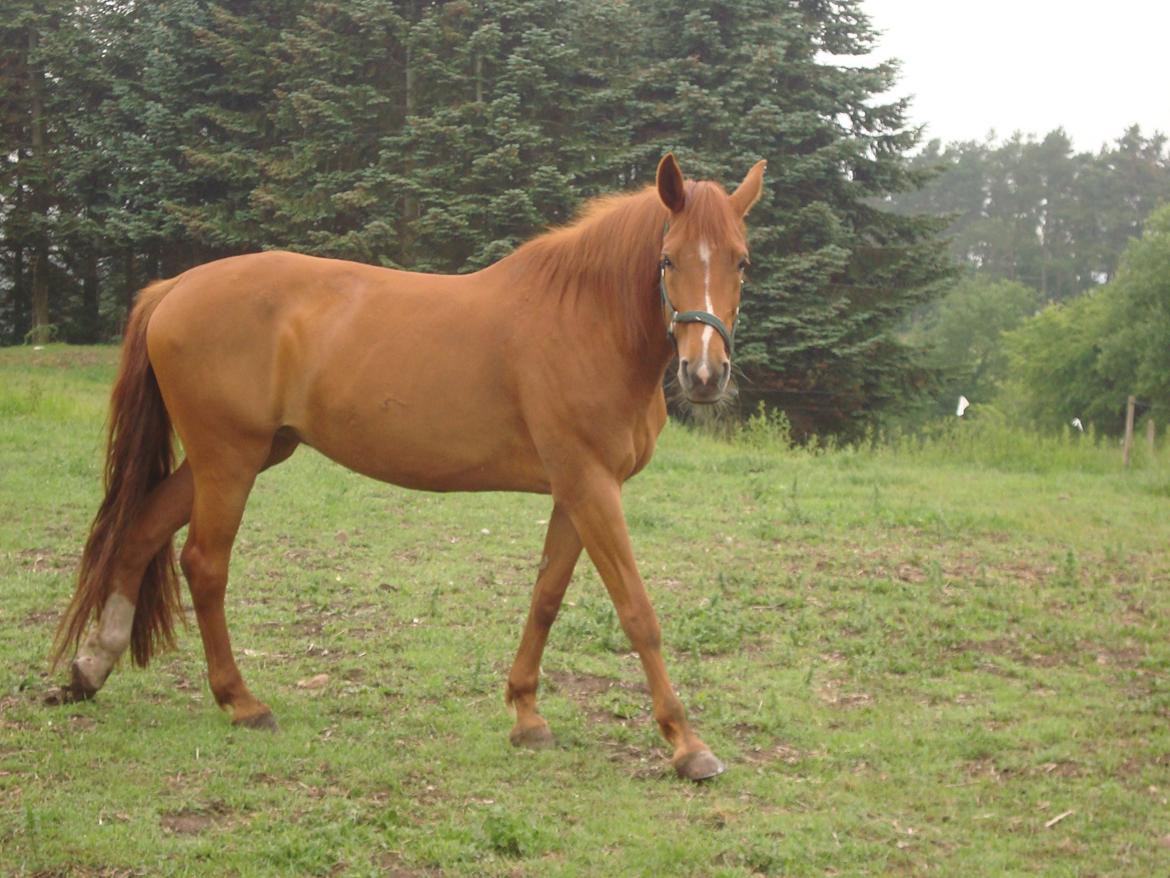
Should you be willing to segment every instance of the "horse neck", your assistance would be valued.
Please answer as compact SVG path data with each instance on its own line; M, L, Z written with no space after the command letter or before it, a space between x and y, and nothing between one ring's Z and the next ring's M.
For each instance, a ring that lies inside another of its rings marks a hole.
M669 342L657 290L659 262L667 212L652 187L636 194L603 199L586 212L584 218L572 226L555 230L527 243L500 265L511 262L518 273L525 275L526 285L537 284L537 294L557 319L571 322L570 331L589 327L589 333L603 339L607 355L625 358L634 372L645 375L650 383L659 385L674 351Z

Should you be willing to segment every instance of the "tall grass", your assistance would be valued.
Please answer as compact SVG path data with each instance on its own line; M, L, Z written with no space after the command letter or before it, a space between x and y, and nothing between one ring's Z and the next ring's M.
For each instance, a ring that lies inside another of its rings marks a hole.
M794 438L790 423L784 413L761 406L743 421L732 423L695 423L695 430L724 439L741 449L789 456L822 455L920 463L930 465L953 465L1042 474L1070 471L1101 475L1123 471L1121 440L1096 434L1091 427L1083 433L1070 427L1053 434L1012 424L1001 418L966 419L954 417L932 421L913 430L873 430L857 442L839 443L829 439L816 443L800 443ZM1164 449L1149 446L1143 430L1137 430L1129 464L1132 471L1160 475L1166 470Z
M1057 433L1046 433L997 421L983 421L952 418L932 423L915 434L880 434L868 445L874 456L912 459L927 464L959 464L1017 472L1048 473L1071 471L1105 474L1121 471L1123 467L1121 446L1114 438L1098 436L1090 430L1083 433L1067 428ZM1131 466L1142 471L1159 465L1159 454L1150 454L1142 442L1135 445Z

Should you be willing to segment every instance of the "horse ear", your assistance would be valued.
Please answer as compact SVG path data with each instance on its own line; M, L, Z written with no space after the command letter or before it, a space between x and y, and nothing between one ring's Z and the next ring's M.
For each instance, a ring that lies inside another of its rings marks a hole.
M661 160L657 168L656 183L659 196L664 205L673 213L677 214L682 211L686 199L683 176L677 161L672 153L667 153Z
M767 164L766 160L761 160L755 164L735 191L729 196L733 207L741 216L745 216L761 196L764 172Z

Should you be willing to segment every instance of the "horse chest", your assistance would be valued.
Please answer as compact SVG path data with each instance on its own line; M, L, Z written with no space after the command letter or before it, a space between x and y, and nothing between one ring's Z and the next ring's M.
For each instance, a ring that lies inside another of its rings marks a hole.
M660 393L656 398L647 413L645 418L635 431L633 439L634 451L634 460L633 467L625 478L630 478L642 470L649 462L653 455L656 445L657 439L667 420L667 412L664 398Z

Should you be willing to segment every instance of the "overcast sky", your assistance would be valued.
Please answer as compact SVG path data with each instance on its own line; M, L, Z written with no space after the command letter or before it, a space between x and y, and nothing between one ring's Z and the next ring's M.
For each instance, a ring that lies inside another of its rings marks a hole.
M909 121L927 126L924 139L959 140L983 139L993 128L1000 140L1017 131L1041 135L1062 125L1078 151L1092 151L1120 136L1128 125L1138 123L1146 136L1158 130L1170 135L1170 0L1111 0L1092 3L1070 0L863 0L863 7L882 36L874 58L882 60L892 57L902 60L901 80L893 95L913 95Z

